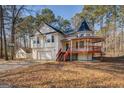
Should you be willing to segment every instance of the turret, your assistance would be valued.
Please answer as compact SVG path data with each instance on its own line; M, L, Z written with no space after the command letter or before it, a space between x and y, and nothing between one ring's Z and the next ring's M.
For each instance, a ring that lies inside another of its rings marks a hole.
M85 21L87 20L83 20L80 25L77 31L77 33L78 37L91 36L93 36L93 32L90 28L87 22Z

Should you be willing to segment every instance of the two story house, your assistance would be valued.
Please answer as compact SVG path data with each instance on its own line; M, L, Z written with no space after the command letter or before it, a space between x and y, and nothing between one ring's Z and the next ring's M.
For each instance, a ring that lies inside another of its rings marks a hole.
M103 53L101 43L104 39L100 37L94 35L94 31L91 30L86 20L83 20L80 25L78 29L75 32L74 30L69 33L64 33L61 31L50 25L46 23L43 23L45 24L41 26L39 31L35 31L37 32L32 36L31 41L32 54L32 58L36 60L45 60L68 61L89 61L93 60L94 55L97 55L95 54L102 56Z
M32 58L38 60L56 60L56 55L59 49L62 47L61 40L64 39L64 33L57 29L46 23L44 23L40 28L40 30L35 33L31 38L31 42L32 54Z

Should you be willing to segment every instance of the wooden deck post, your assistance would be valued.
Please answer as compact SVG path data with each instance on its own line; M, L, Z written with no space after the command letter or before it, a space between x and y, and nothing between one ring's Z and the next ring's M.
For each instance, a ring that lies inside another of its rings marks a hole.
M71 49L70 54L70 61L72 61L72 49L73 51L72 47L73 48L72 44L73 46L72 42L73 43L71 39L70 47L70 51Z
M100 60L103 61L103 54L101 54L105 51L102 50L103 46L103 41L101 44L102 47L101 48Z
M80 47L80 41L78 39L78 49L80 49L79 45Z
M92 43L91 47L92 45L92 51L94 51L94 45L91 39L90 42L91 43ZM92 55L92 59L93 61L94 54L93 52Z
M80 40L78 40L78 52L80 49ZM79 62L79 58L78 60L79 56L79 53L77 53L77 59Z
M86 39L86 48L87 54L86 52L87 57L87 61L88 61L88 57L89 53L88 54L89 49L88 44L88 39Z

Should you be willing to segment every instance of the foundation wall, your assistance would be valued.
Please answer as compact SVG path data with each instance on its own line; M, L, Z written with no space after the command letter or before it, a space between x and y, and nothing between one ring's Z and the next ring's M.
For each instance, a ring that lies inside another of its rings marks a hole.
M90 54L78 54L78 61L88 61L92 60L92 54L88 53Z

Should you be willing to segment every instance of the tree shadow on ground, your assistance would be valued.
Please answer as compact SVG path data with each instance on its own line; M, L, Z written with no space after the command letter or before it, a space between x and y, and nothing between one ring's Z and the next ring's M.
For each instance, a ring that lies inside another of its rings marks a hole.
M124 56L119 56L121 57L104 57L102 61L100 62L94 62L87 64L89 63L87 63L83 65L81 65L85 68L91 69L94 70L99 70L104 71L108 73L114 74L114 75L118 74L122 74L123 76L124 70Z
M116 63L124 62L124 56L119 56L117 57L103 57L102 62L118 62Z

